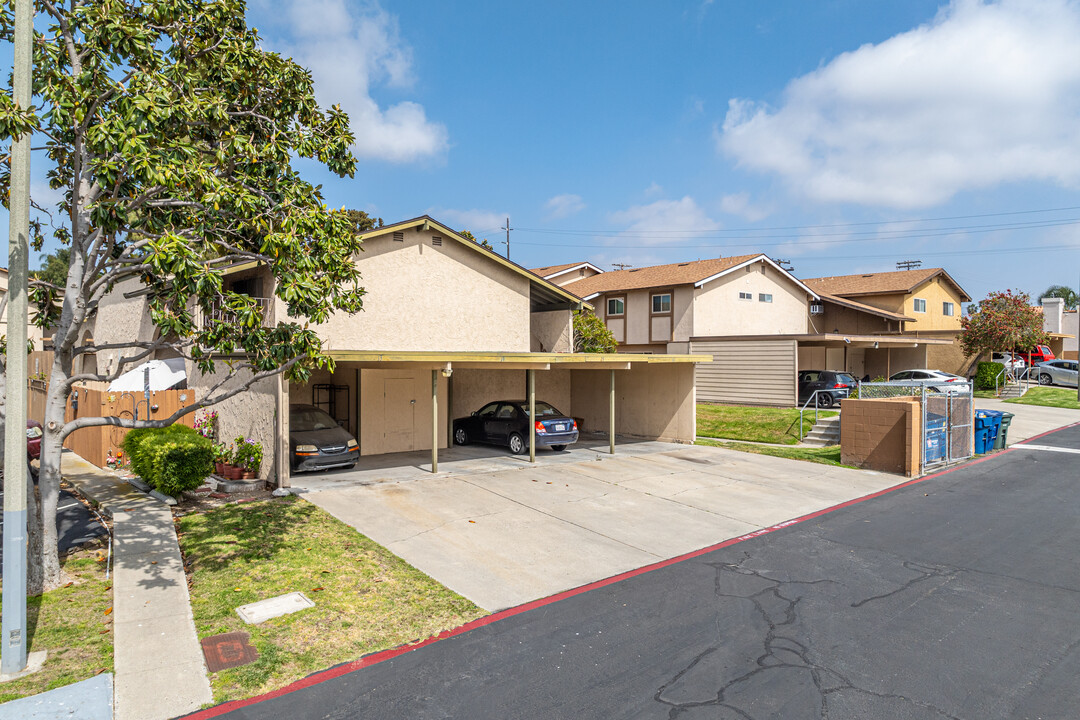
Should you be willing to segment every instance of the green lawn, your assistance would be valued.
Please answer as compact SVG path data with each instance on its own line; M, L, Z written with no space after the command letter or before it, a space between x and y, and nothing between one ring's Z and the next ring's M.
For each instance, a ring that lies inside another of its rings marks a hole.
M220 702L265 693L323 669L377 651L431 636L486 614L482 609L451 591L312 504L297 498L288 498L229 505L205 513L186 515L179 520L180 541L191 578L191 602L199 638L234 631L248 631L259 656L256 662L210 675L215 701ZM315 607L256 625L245 625L234 611L237 606L299 590L316 603Z
M105 581L105 553L96 549L83 549L70 554L60 562L71 581L68 585L28 600L27 608L29 651L47 650L47 661L41 670L18 680L0 684L0 703L46 691L90 678L102 672L113 672L111 581Z
M1080 405L1077 401L1077 391L1073 389L1042 387L1034 387L1027 391L1022 397L1004 401L1010 403L1050 407L1055 407L1071 409L1080 409Z
M974 390L973 393L974 397L978 399L995 399L998 397L997 393L993 390Z
M795 445L799 440L799 413L798 409L718 405L701 403L697 405L697 436L702 437ZM814 412L809 409L804 415L804 435L814 426ZM831 411L818 411L821 417L833 416L838 413Z
M812 447L780 447L747 443L730 442L707 440L699 440L696 444L720 447L745 452L805 461L843 467L853 467L840 463L841 450L839 446L833 446L820 448Z

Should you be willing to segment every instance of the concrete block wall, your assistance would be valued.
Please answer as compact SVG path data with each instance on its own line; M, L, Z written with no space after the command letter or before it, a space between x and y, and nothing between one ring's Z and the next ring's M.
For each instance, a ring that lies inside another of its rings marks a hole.
M841 461L845 464L886 472L898 473L913 477L920 472L922 432L919 400L913 397L884 399L846 399L841 402Z

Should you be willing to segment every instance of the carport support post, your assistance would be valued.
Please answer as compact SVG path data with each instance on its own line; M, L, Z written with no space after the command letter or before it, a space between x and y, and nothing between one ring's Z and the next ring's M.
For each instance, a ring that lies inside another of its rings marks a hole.
M615 385L616 371L611 369L610 374L609 407L609 454L615 454L615 430L616 426L615 419Z
M439 370L431 369L432 415L432 473L438 473L438 444L439 440L438 425L438 378Z
M529 408L529 459L530 463L535 463L535 442L536 438L535 415L535 370L529 369L527 372L527 388Z

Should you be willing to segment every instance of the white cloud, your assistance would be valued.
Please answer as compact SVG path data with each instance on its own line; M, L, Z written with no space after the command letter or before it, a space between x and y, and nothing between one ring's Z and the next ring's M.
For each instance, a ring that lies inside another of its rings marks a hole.
M726 195L721 198L720 208L723 213L739 216L753 223L767 217L771 214L769 210L761 206L752 203L749 193L745 192Z
M486 237L504 226L508 214L476 209L460 210L445 208L431 208L426 213L435 219L448 225L455 230L469 230L479 237L483 233Z
M312 72L318 99L325 105L337 103L349 114L351 127L356 137L354 151L359 157L396 162L410 162L442 154L448 148L448 134L444 125L429 120L422 105L407 100L382 108L372 96L372 87L407 88L414 82L411 49L402 39L396 17L388 13L374 0L363 2L355 12L342 0L292 0L286 14L289 20L290 44L286 51L299 63Z
M954 0L930 23L883 41L840 55L817 70L789 82L780 107L775 109L744 99L731 99L725 121L716 131L717 147L746 168L782 176L797 192L812 199L898 208L923 207L943 203L958 192L1023 180L1051 181L1070 188L1080 184L1080 7L1075 0Z
M627 226L626 230L641 234L656 233L656 237L651 239L671 241L682 240L696 232L703 232L718 229L719 224L707 216L704 210L688 195L679 200L659 200L649 204L635 206L611 214L610 218L613 223Z
M646 197L658 197L663 195L663 187L654 181L644 190L643 195Z
M548 213L548 217L552 219L561 219L578 213L585 209L586 206L580 195L572 194L560 194L549 199L544 206Z

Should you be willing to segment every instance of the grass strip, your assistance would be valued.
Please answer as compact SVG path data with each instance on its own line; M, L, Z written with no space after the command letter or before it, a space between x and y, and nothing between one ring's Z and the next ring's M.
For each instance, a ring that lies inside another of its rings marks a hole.
M799 410L792 408L779 408L702 404L697 404L697 436L704 437L795 445L799 441ZM815 416L813 410L803 413L803 436L813 427ZM818 411L819 417L831 417L838 413L831 411Z
M248 632L259 656L253 663L211 674L215 702L222 702L268 692L322 669L374 652L428 637L484 615L485 611L414 568L311 503L292 497L230 505L199 514L189 514L178 519L179 538L189 575L192 608L199 638L235 631ZM294 591L304 592L317 606L256 625L245 625L235 612L235 607Z
M1009 403L1070 409L1080 409L1080 404L1077 400L1077 391L1073 389L1041 387L1030 388L1022 397L1003 401Z
M28 652L47 650L47 659L41 670L18 680L0 684L0 703L44 692L90 678L102 672L112 672L113 665L111 581L105 581L106 555L101 542L70 553L61 560L62 568L71 580L67 585L39 596L29 597L27 604Z
M841 448L837 446L821 447L782 447L745 443L704 440L699 439L696 444L718 447L745 452L817 463L841 467L854 467L841 462Z

